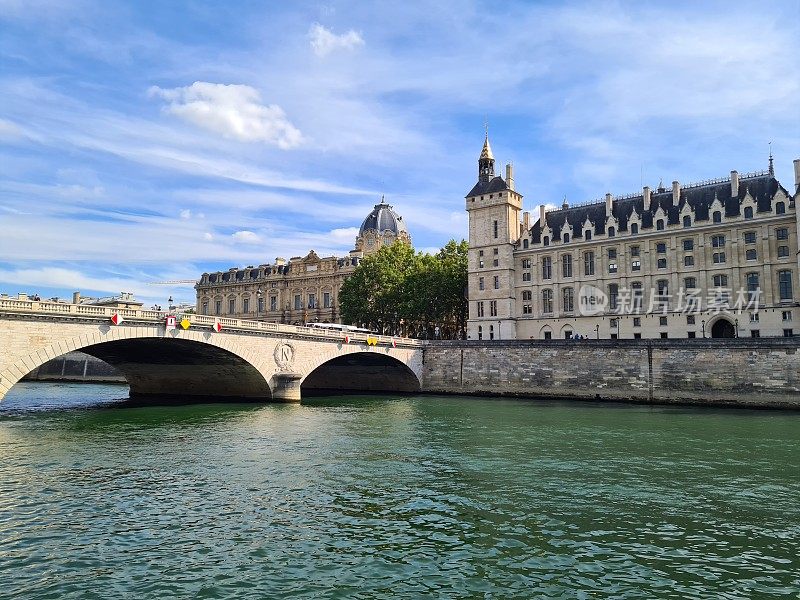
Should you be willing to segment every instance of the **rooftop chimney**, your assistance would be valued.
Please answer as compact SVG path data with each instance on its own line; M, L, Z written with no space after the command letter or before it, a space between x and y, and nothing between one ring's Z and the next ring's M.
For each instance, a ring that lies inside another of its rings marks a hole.
M737 198L739 193L739 176L738 171L732 169L731 174L731 194L733 198Z
M673 201L673 206L678 206L680 198L680 183L677 181L672 181Z
M528 232L530 229L530 214L528 211L524 211L523 214L523 219L522 223L523 223L524 232Z
M651 191L649 186L643 186L643 210L649 210L651 202Z
M540 204L539 209L539 218L540 228L543 229L546 225L546 221L545 217L546 213L545 206L544 204Z
M80 304L81 300L81 294L78 290L73 293L72 300L72 304Z
M611 193L606 193L605 197L606 213L606 217L611 217L613 209L613 198Z
M794 168L795 184L796 188L796 192L800 192L800 159L795 159L793 162Z
M510 190L515 191L513 176L513 164L509 162L506 166L506 180L507 186Z

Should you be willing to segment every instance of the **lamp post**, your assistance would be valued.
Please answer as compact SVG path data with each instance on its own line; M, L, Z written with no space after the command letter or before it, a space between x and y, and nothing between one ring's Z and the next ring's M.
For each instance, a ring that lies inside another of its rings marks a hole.
M258 322L260 316L261 304L263 300L263 292L261 288L257 288L256 292L257 298L257 304L256 319Z
M599 341L599 324L596 324L595 328L596 330L596 337Z
M738 338L739 336L739 331L738 318L736 318L735 321L735 336L733 337Z
M705 332L705 325L706 321L705 320L701 320L702 333L702 337L704 338L706 337Z
M170 295L168 299L168 311L170 314L174 312L175 306L173 305L174 301L172 296Z

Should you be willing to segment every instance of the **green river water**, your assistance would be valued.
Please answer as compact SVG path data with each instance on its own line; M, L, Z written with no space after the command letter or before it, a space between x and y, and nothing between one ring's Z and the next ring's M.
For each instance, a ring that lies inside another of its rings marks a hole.
M0 405L0 598L800 598L800 413L618 405L430 396L346 396L312 399L300 405L215 404L137 407L110 401L128 393L125 387L22 383Z

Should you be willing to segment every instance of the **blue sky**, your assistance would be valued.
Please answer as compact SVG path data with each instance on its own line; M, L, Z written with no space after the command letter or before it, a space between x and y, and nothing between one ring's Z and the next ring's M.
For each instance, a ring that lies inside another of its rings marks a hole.
M352 247L359 223L383 194L405 218L417 248L434 249L467 233L463 196L473 186L486 118L497 163L514 162L516 185L533 214L540 203L580 202L677 180L688 182L765 168L770 140L780 181L792 189L792 159L800 157L800 2L462 2L145 2L0 0L0 291L68 296L75 289L92 296L132 291L148 303L195 299L192 287L150 287L149 281L194 278L205 271L270 262L277 256L345 254Z

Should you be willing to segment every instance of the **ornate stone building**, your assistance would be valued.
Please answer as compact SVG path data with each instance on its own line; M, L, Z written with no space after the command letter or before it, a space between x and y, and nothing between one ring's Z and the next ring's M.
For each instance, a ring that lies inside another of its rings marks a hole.
M274 263L230 269L224 272L204 273L195 287L197 294L197 313L262 320L277 323L303 324L310 322L341 322L338 307L339 291L346 277L354 271L362 257L376 251L382 246L398 240L411 244L411 240L402 218L382 198L362 223L353 250L345 257L319 257L313 249L304 257L294 257L288 260L277 258Z
M615 197L608 193L603 200L551 210L540 204L538 220L531 225L529 213L522 211L522 196L515 190L511 167L507 165L506 178L494 175L494 160L487 136L478 163L478 182L465 198L469 218L469 306L468 339L545 339L581 336L587 338L669 338L790 336L800 334L800 294L798 290L798 221L800 217L800 160L794 160L795 183L790 192L776 180L771 156L767 171L745 174L731 171L730 177L685 185L674 180L670 189L644 187L640 193Z

